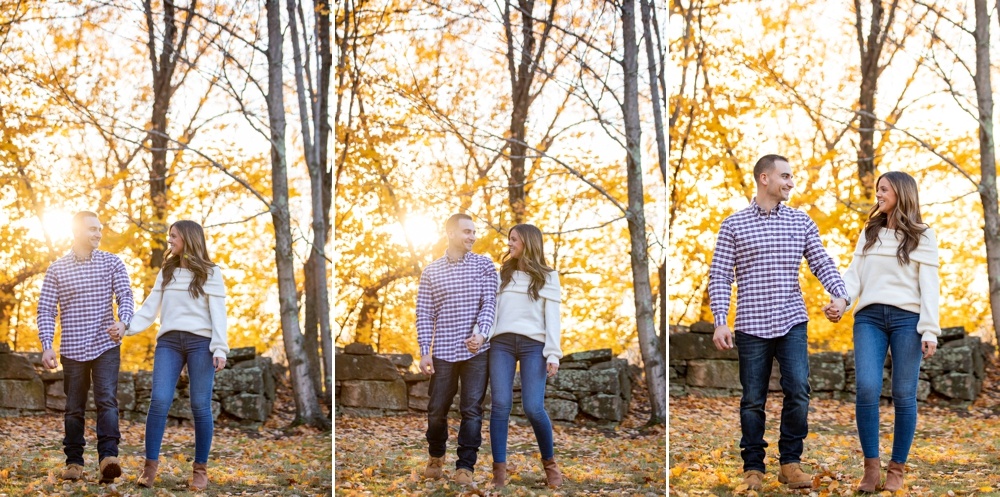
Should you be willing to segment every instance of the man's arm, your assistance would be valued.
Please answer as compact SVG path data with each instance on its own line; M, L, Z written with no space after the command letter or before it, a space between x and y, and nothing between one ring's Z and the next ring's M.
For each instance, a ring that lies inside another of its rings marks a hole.
M416 318L417 338L421 357L429 356L435 321L436 321L433 306L433 285L432 280L425 269L421 274L418 290L416 309Z
M53 345L55 330L55 324L59 299L58 289L59 285L57 277L50 267L44 278L37 310L37 316L36 320L39 332L39 337L43 350L43 363L48 369L53 369L57 366L55 353L53 349Z
M835 301L843 300L837 304L844 306L841 311L848 305L848 293L844 282L838 270L836 265L823 246L817 225L812 220L808 218L804 255L811 270Z
M480 308L477 317L477 323L479 332L485 339L489 337L495 320L496 310L496 301L498 286L499 284L497 271L492 261L488 260L483 263L483 270L481 278L480 301Z
M115 295L118 307L118 318L121 323L130 323L133 317L135 310L134 296L132 291L130 282L125 265L118 256L113 256L112 281L112 289Z
M728 327L728 317L735 267L735 237L730 224L724 221L718 234L709 271L708 291L710 300L710 306L715 324L716 330L713 341L718 349L722 350L732 348L732 334Z

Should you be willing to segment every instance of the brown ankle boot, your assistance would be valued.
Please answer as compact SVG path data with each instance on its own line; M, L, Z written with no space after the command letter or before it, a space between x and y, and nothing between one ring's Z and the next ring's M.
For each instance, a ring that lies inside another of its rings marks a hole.
M883 490L893 492L900 490L903 486L903 480L905 472L905 464L891 461L889 463Z
M142 473L137 481L138 485L147 488L152 488L158 468L158 460L152 460L146 459L145 462Z
M861 481L857 487L857 491L862 492L877 492L881 477L880 474L880 460L877 456L873 458L864 458L864 474Z
M499 463L493 462L493 478L492 482L495 488L500 488L505 486L506 482L506 462Z
M191 487L196 490L203 490L208 486L207 469L207 465L203 463L193 463L193 476L191 484Z
M542 460L544 470L546 474L546 482L549 487L556 488L562 485L563 481L563 476L558 466L553 457L552 459Z

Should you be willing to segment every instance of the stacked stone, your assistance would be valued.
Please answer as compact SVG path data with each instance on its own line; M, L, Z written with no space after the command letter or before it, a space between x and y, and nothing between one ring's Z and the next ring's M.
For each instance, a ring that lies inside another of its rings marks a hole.
M739 396L741 391L739 380L738 355L735 349L718 351L712 342L714 328L711 323L699 322L689 328L681 326L673 327L669 339L669 375L670 395ZM943 328L936 355L922 363L917 395L918 401L925 401L932 397L960 405L972 402L980 393L985 375L986 358L992 354L991 348L977 337L968 337L963 327ZM813 398L832 398L853 402L856 394L856 371L853 350L846 353L825 352L810 354L810 384ZM884 363L882 398L891 398L891 354ZM780 391L780 370L776 360L772 367L769 390Z
M337 414L360 416L376 416L404 414L408 411L407 383L397 367L390 358L374 354L373 348L369 344L352 343L339 352L335 354L335 393Z
M232 349L227 357L227 367L215 375L212 405L213 420L224 413L226 419L243 424L259 424L266 420L272 410L276 393L275 371L270 358L257 356L254 347ZM63 371L48 371L41 365L41 353L11 354L6 344L0 344L0 416L16 416L65 411L66 397L63 391ZM152 371L119 372L118 403L122 418L144 423L151 396ZM168 422L175 424L193 420L190 405L189 381L185 369L178 381L173 402L168 415ZM92 389L88 394L87 411L96 412Z

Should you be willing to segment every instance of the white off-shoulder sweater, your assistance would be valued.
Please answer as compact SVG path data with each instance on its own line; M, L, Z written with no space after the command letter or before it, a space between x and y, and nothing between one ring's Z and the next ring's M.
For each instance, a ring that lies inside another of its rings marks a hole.
M157 338L170 331L185 331L200 336L211 338L209 347L214 357L225 357L229 351L227 340L227 326L225 300L225 287L220 268L216 266L209 269L208 277L203 286L204 295L194 300L187 291L194 275L189 269L175 268L171 282L164 289L162 269L158 274L150 294L133 317L126 335L133 335L146 330L160 315L160 325Z
M918 246L910 254L910 263L901 266L896 257L896 251L899 245L895 230L881 228L878 239L867 252L863 253L866 238L863 230L857 243L853 259L843 278L851 301L855 301L854 314L868 305L877 304L889 305L920 314L916 331L922 335L922 341L935 342L940 334L939 315L939 295L940 289L938 272L939 264L937 241L934 231L929 228L922 234Z
M562 354L560 339L560 286L558 274L554 271L547 274L545 283L539 292L539 297L536 301L529 295L530 275L521 271L514 271L510 283L499 292L497 297L495 322L488 339L507 333L516 333L544 343L543 355L548 363L558 364Z

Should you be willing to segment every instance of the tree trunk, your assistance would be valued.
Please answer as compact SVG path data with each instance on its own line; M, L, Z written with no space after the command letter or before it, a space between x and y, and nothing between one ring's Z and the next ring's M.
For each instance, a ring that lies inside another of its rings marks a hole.
M267 53L268 71L268 94L266 99L271 139L272 198L271 213L276 239L275 253L278 281L280 316L282 334L296 405L295 425L300 423L326 429L330 424L320 407L315 390L309 376L308 364L304 357L303 337L299 328L298 309L289 207L285 135L285 117L282 72L283 61L280 0L266 0L268 41Z
M875 113L875 100L878 84L878 79L882 69L878 63L898 5L898 0L893 0L886 24L883 29L882 21L885 11L881 0L871 0L872 8L872 17L866 41L864 36L861 17L861 0L855 0L856 32L860 55L861 83L859 101L859 130L858 175L862 188L863 199L867 201L873 198L875 187L875 173L878 161L875 155L874 137L877 120Z
M657 62L654 46L654 40L652 24L652 6L653 0L641 0L641 15L645 36L645 45L650 84L650 91L653 107L654 123L659 167L664 181L666 181L667 146L664 131L663 117L664 113L659 94ZM665 292L661 302L665 304Z
M644 205L643 172L641 162L641 132L638 99L638 47L636 35L635 0L624 0L621 5L624 50L622 62L624 74L624 89L623 112L625 122L628 205L627 216L631 245L630 251L638 336L652 411L649 424L664 424L666 419L666 389L665 356L660 353L652 312L652 292L649 272Z
M318 36L319 74L319 105L317 150L316 150L322 183L323 247L330 240L331 232L330 214L332 203L332 193L333 173L328 154L329 139L333 131L330 121L329 111L330 105L330 90L333 61L331 45L331 6L326 2L317 2L315 13ZM330 317L329 288L325 266L326 258L324 254L319 254L310 251L310 259L324 258L322 270L315 271L322 274L322 286L326 296L317 296L321 301L325 302L325 313L320 313L320 336L325 370L324 377L326 397L330 400L328 404L332 405L332 392L334 347Z
M991 65L989 23L989 11L985 0L975 0L976 26L975 30L976 48L976 72L974 80L976 90L979 121L980 158L981 166L981 181L978 188L984 212L984 233L987 261L987 271L991 313L995 333L1000 344L1000 214L998 208L995 150L992 116L993 110L992 88L990 71Z

